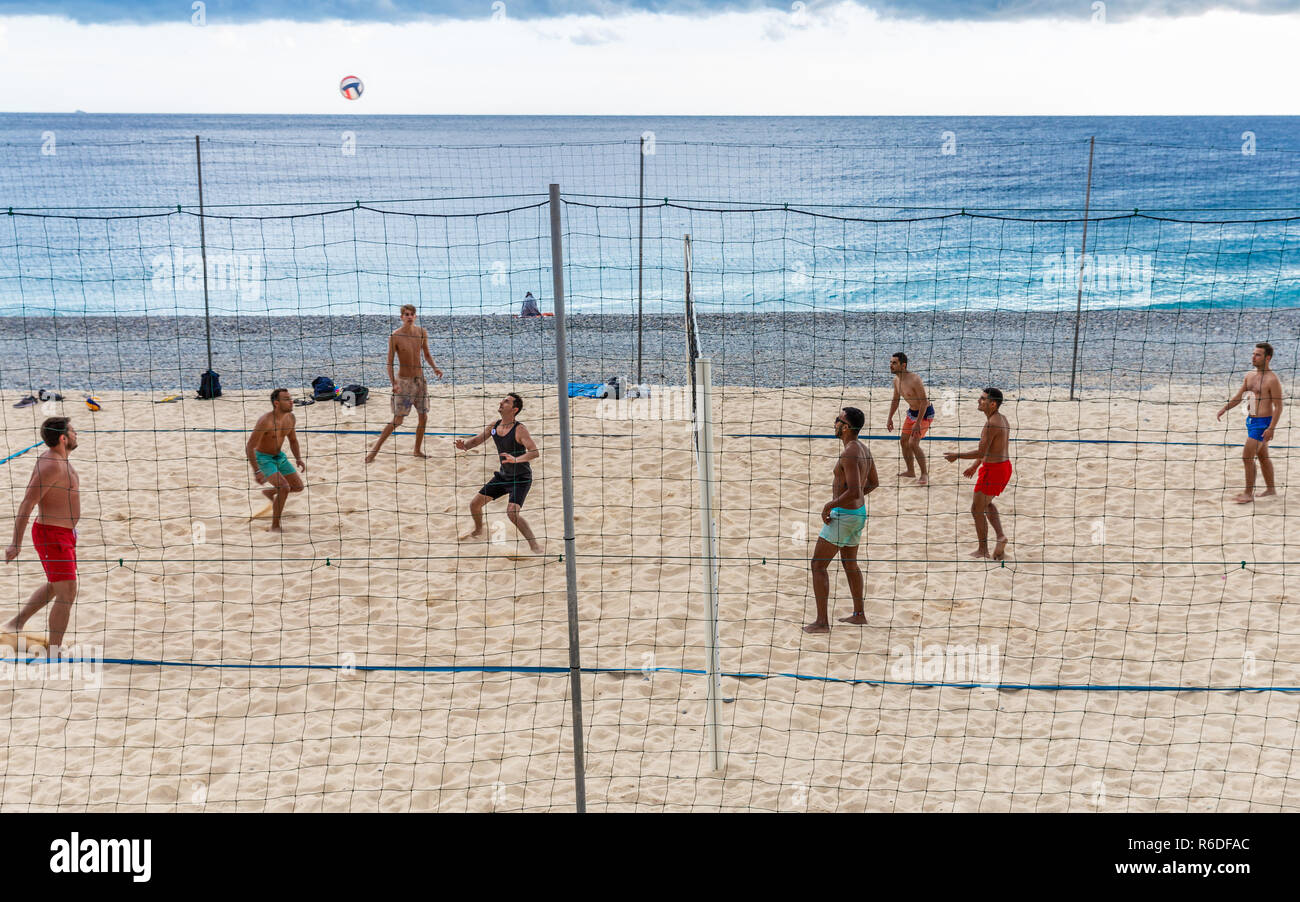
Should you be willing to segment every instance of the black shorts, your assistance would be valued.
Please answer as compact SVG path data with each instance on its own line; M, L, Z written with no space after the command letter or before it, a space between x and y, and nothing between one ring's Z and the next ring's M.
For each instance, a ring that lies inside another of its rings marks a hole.
M479 490L479 494L495 499L509 492L509 503L515 504L521 507L531 487L532 479L530 474L522 477L505 475L499 472L493 474L492 479Z

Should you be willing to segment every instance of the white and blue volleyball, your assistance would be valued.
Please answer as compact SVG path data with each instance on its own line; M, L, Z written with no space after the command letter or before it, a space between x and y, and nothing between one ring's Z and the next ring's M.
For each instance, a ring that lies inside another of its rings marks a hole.
M363 92L364 88L362 81L357 77L352 75L348 75L343 78L340 83L340 91L345 98L349 100L355 100L359 98Z

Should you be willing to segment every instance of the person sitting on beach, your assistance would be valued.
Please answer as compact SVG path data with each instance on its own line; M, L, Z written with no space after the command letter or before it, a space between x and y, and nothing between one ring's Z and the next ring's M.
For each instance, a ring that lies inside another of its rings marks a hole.
M541 455L526 427L515 418L523 406L523 399L518 393L509 392L499 405L500 419L484 428L480 434L470 440L456 439L455 446L458 450L467 451L485 442L489 437L494 441L501 464L489 482L483 486L471 501L470 509L474 522L474 530L462 539L485 539L483 509L488 502L508 493L509 497L507 516L526 540L534 554L542 554L544 550L520 512L532 482L530 461Z
M1274 349L1269 342L1261 342L1255 345L1252 355L1253 372L1247 374L1240 389L1218 412L1216 419L1221 419L1224 413L1240 404L1246 391L1253 394L1253 404L1248 408L1247 437L1243 451L1243 459L1245 470L1245 491L1234 498L1237 503L1249 503L1255 500L1254 490L1256 475L1255 461L1257 457L1267 488L1259 497L1276 496L1273 464L1268 454L1268 443L1274 436L1283 409L1282 390L1279 377L1270 367Z
M976 462L963 472L967 479L978 472L971 512L974 519L979 547L970 557L990 558L987 539L989 523L993 526L997 541L991 558L1003 560L1008 540L1003 530L998 510L992 499L1001 494L1009 483L1012 473L1012 465L1009 459L1009 423L1000 411L1004 398L1003 394L998 388L989 387L982 392L977 407L987 417L977 450L965 453L947 452L943 455L949 462L973 458Z
M401 306L401 326L390 335L387 359L387 373L392 385L391 408L393 417L383 430L365 458L366 463L373 462L385 441L402 422L412 408L416 409L418 416L413 455L418 458L425 458L422 445L427 424L428 392L421 357L427 359L439 380L444 375L432 357L429 349L427 331L415 325L417 310L412 304ZM395 354L400 362L398 374L394 377L393 362Z
M16 515L13 539L5 553L6 563L13 561L20 552L24 531L32 509L37 507L38 515L31 532L33 545L42 563L46 578L14 617L0 627L0 632L18 633L33 615L50 602L48 655L53 659L59 656L77 592L76 529L80 516L79 478L69 459L70 453L78 447L77 436L67 417L49 417L43 423L39 434L48 448L38 459Z
M929 485L926 459L920 448L921 440L929 430L934 420L935 411L928 398L921 378L908 370L908 359L905 353L899 352L891 356L890 369L893 376L893 395L886 429L892 433L894 427L894 416L899 406L900 397L907 401L908 409L901 430L900 445L906 467L905 471L898 473L899 478L917 478L916 485ZM920 471L919 478L914 471L914 462Z
M835 437L843 443L834 469L832 486L833 498L822 508L821 517L824 524L815 546L811 566L817 618L802 629L809 633L829 632L829 563L838 551L853 599L853 613L840 622L865 625L863 576L857 560L858 545L867 519L865 499L879 484L877 470L871 452L857 437L865 422L865 414L855 406L841 409L835 420Z
M281 532L281 515L289 494L303 491L305 485L281 448L286 437L299 469L305 468L296 433L296 418L292 411L294 399L286 388L278 388L271 393L272 411L260 417L246 444L246 455L258 484L270 483L272 487L264 489L263 494L273 503L270 531Z
M521 317L539 317L542 315L531 292L527 292L522 304Z

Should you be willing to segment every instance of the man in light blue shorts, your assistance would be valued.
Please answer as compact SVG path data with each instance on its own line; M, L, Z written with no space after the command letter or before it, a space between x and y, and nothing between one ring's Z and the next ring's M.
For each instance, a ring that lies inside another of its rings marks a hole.
M289 494L303 491L304 483L282 449L283 444L287 440L300 469L305 469L296 431L296 418L292 412L293 400L287 389L278 388L271 395L272 410L260 417L246 444L246 455L258 484L270 484L262 493L272 502L272 522L269 531L277 533L282 531L280 519Z
M812 578L818 618L803 628L808 633L829 633L828 599L830 586L828 566L831 559L840 556L853 600L852 616L840 618L841 622L865 626L863 578L857 559L857 550L867 518L865 499L880 483L872 454L857 437L865 422L865 414L854 406L841 409L835 420L835 435L843 444L834 472L832 500L824 506L822 513L823 528L817 540L811 564Z

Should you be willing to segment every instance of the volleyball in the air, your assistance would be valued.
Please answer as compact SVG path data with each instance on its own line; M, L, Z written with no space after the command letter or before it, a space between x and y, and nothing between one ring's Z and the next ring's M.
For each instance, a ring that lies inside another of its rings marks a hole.
M352 75L348 75L343 78L340 83L340 91L345 98L351 100L355 100L360 97L364 89L362 81L357 77Z

